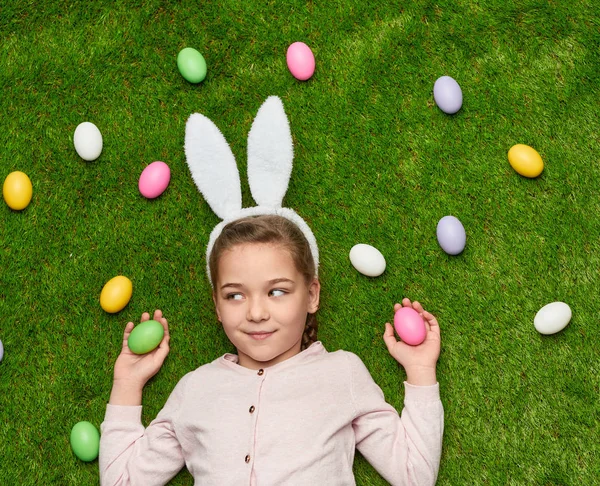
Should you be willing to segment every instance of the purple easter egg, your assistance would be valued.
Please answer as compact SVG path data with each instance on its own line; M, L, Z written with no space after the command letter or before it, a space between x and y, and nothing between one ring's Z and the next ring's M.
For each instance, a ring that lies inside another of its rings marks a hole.
M466 235L465 230L461 222L455 216L444 216L438 223L436 232L438 241L443 250L450 255L458 255L464 250L466 242Z
M434 88L434 98L437 105L442 111L448 114L453 114L459 111L462 105L463 98L461 89L459 85L452 77L446 76L442 76L435 81Z

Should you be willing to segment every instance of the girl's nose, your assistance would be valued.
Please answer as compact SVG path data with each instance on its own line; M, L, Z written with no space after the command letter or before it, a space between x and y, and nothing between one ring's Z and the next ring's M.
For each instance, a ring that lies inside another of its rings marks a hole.
M248 306L247 321L258 322L264 321L269 319L269 313L265 302L261 299L251 299Z

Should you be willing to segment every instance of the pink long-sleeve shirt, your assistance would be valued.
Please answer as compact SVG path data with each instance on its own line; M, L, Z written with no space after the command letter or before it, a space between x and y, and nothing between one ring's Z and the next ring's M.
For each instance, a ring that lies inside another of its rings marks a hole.
M439 385L413 386L405 382L405 402L401 416L385 400L382 392L359 357L347 351L328 352L319 341L288 360L261 370L248 369L237 364L237 355L227 354L185 375L179 382L156 418L145 429L141 421L141 406L117 406L108 404L101 430L99 465L101 485L161 485L167 483L185 464L198 485L294 485L354 485L353 462L356 448L388 482L394 485L435 485L439 467L443 430L443 409L439 394Z

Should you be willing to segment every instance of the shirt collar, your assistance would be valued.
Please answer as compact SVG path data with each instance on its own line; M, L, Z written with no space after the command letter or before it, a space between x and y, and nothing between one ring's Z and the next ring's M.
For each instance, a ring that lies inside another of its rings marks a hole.
M320 341L316 341L304 350L290 358L265 369L271 372L276 371L292 365L297 365L311 360L315 356L328 353ZM240 372L247 373L256 374L256 370L249 369L238 365L239 357L237 354L227 353L218 359L218 360L222 365Z

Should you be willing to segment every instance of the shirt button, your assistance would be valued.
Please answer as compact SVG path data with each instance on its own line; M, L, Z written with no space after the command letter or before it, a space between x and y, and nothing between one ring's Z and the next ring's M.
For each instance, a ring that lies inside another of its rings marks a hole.
M257 376L262 376L264 374L264 370L263 369L259 369L257 373L259 375Z
M255 411L255 407L253 406L252 405L249 409L249 413L251 413L251 414Z
M245 460L246 463L249 463L251 458L250 459L250 455L246 455Z

